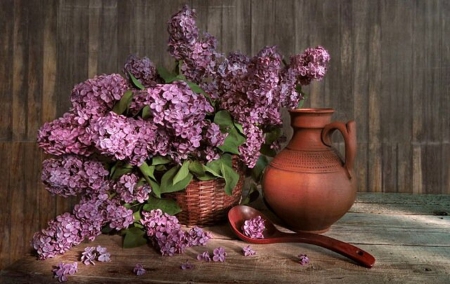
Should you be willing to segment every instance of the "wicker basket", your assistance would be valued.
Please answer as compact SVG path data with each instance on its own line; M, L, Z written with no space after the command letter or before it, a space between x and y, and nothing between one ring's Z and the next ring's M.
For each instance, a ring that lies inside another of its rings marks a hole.
M176 215L180 222L185 225L190 226L196 225L199 226L208 226L220 223L226 220L227 214L229 209L240 202L245 176L244 172L237 159L233 159L233 168L240 176L239 180L232 192L231 196L226 194L224 190L225 182L223 179L217 179L206 181L202 181L194 180L182 191L170 194L169 196L175 199L183 211Z

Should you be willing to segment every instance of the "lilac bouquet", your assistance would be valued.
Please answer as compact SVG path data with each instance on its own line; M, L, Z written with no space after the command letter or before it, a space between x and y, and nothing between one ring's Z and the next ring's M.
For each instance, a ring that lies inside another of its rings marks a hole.
M322 47L310 48L303 53L292 57L289 63L284 62L276 47L265 47L253 57L238 53L222 54L216 51L217 41L212 35L201 35L196 25L194 11L185 5L168 23L168 50L176 63L173 71L154 66L150 59L131 55L124 65L123 74L98 75L74 86L70 97L71 109L61 117L45 124L39 130L37 140L39 147L52 156L43 162L42 180L49 192L65 197L79 195L80 200L71 213L65 213L50 221L48 228L36 233L33 239L33 245L42 260L63 253L86 238L92 240L101 233L115 230L125 233L124 246L133 246L147 242L141 220L153 210L160 209L172 216L180 211L174 200L166 198L164 194L182 190L193 180L208 180L221 178L225 180L225 192L229 195L240 177L231 166L232 156L237 156L243 165L254 170L252 174L257 181L260 177L268 155L273 155L279 147L282 135L281 108L297 108L304 98L301 87L324 76L330 56Z

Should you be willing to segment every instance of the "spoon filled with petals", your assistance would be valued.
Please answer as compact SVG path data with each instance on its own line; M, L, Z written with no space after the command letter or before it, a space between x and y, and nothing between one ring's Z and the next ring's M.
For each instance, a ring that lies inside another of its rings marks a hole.
M340 241L327 236L310 233L288 233L278 230L272 222L263 214L259 211L251 207L242 205L232 207L228 213L228 220L234 233L242 240L249 243L265 244L291 242L304 243L315 245L325 248L340 254L348 258L365 267L370 268L375 264L375 259L371 254L351 244ZM261 238L250 237L243 232L243 226L245 221L260 217L264 224L264 230Z

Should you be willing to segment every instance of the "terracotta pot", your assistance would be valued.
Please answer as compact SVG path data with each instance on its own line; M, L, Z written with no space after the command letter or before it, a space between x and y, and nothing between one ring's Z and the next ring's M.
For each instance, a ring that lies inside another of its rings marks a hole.
M347 212L353 204L356 197L356 179L353 173L353 166L356 154L356 135L355 122L351 120L347 123L337 122L331 122L331 117L335 110L328 108L321 109L299 109L290 111L291 122L294 132L293 136L286 147L272 160L265 170L262 185L264 199L269 208L284 222L289 229L299 232L323 233ZM336 129L343 135L345 143L345 161L341 158L338 151L331 146L331 135Z

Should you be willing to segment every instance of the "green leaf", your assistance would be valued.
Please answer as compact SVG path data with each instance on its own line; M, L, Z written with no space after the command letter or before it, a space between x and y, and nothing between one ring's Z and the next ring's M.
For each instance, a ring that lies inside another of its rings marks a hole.
M174 185L179 182L186 178L189 174L189 167L190 161L186 160L187 161L184 161L181 167L178 171L173 179L173 185Z
M281 128L277 127L274 128L270 130L272 131L268 131L270 132L265 133L265 143L267 144L271 144L279 139L282 133L282 132Z
M241 124L235 122L234 125L239 132L240 134L244 135L244 133L243 128Z
M151 164L156 166L157 165L162 165L167 164L171 162L171 159L167 157L159 156L154 156L152 159L152 160Z
M147 243L147 239L146 239L144 230L141 229L136 227L132 227L125 230L125 235L123 239L123 247L125 248L129 248L138 247L143 245Z
M182 211L175 200L171 199L160 199L152 197L149 197L146 204L143 206L143 210L148 211L150 211L156 209L160 209L166 213L172 215L174 215Z
M248 204L258 199L259 195L259 192L257 188L257 185L253 183L253 184L250 185L250 188L247 195L242 199L241 204Z
M193 177L194 176L190 173L183 179L176 183L173 182L176 175L180 167L179 166L175 166L168 170L163 176L161 181L161 185L160 189L161 193L167 193L179 191L186 188L188 184L189 184Z
M275 150L270 147L270 145L266 144L264 144L261 146L260 153L269 157L275 157L276 153L277 154Z
M234 188L237 184L239 180L239 174L231 167L225 164L222 164L222 168L221 171L225 180L225 193L229 195L232 195L232 192Z
M197 178L205 176L206 174L203 164L202 164L198 161L192 161L189 165L189 171L194 174Z
M239 129L236 126L229 112L224 110L217 112L214 118L214 123L218 124L222 133L228 133L223 145L219 146L218 148L225 152L235 154L239 154L239 146L245 142L245 137L241 134Z
M119 102L114 105L113 110L116 113L120 115L124 113L127 109L131 101L133 96L133 92L131 90L127 90L122 97Z
M151 117L151 112L152 114L150 107L147 105L143 107L142 112L142 117L143 119L147 119Z
M165 83L170 83L174 81L178 80L177 75L177 74L172 73L169 71L164 67L157 67L157 72L162 79L163 79Z
M231 155L227 154L223 154L219 159L208 162L205 167L205 170L213 175L217 177L223 177L222 169L222 165L224 164L230 167L231 167L232 163L232 160Z
M140 211L137 211L133 213L134 221L137 222L141 219L141 216Z
M130 73L132 72L128 72L129 75L134 86L141 90L144 90L145 88L140 81L136 78L135 78L133 74Z
M128 173L132 172L133 168L133 166L129 164L123 164L125 163L118 161L120 162L115 163L111 170L110 176L113 180L117 179L123 175Z
M153 165L150 166L144 161L139 168L141 172L144 176L145 177L149 177L153 179L154 180L156 180L155 175L154 177L155 166Z
M260 155L258 159L254 168L252 169L251 170L251 175L254 181L258 183L260 180L265 169L269 162L266 156L264 155Z
M298 109L302 107L303 107L304 103L308 97L308 95L302 91L301 85L299 83L296 87L296 91L300 94L301 94L303 98L299 101L297 107Z
M152 190L153 194L159 198L161 198L161 193L162 195L161 191L160 186L156 181L150 179L148 180Z

